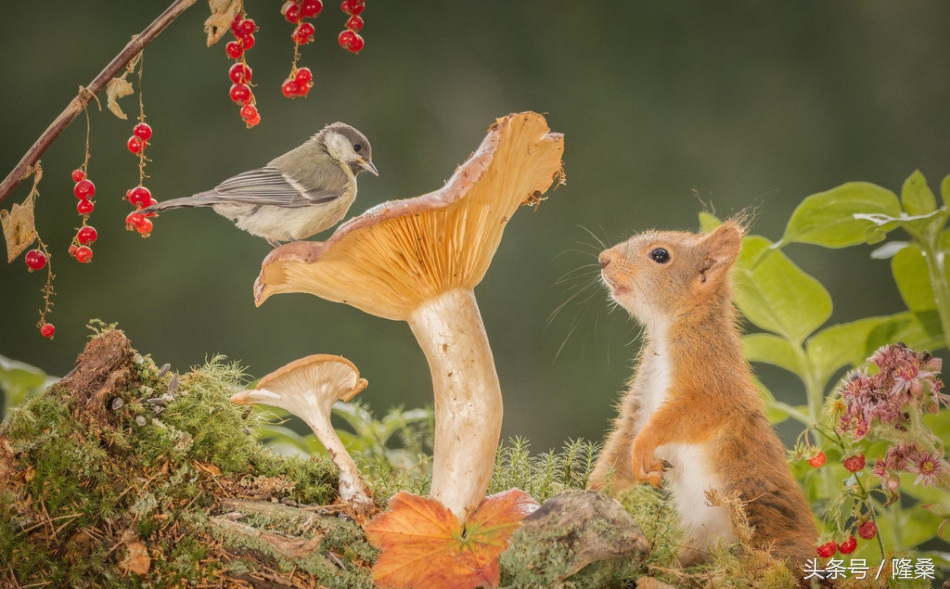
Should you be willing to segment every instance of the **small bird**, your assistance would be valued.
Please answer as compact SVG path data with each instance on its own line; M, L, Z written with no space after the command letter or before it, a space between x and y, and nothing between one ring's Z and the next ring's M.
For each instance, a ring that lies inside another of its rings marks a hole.
M347 124L337 122L327 126L298 147L276 158L263 167L238 174L223 181L214 188L191 196L168 200L142 209L142 213L156 213L177 208L210 207L217 213L233 221L237 227L249 233L263 238L276 247L280 242L305 239L334 225L342 219L354 201L357 192L356 175L365 170L378 176L378 171L372 161L371 145L365 135Z

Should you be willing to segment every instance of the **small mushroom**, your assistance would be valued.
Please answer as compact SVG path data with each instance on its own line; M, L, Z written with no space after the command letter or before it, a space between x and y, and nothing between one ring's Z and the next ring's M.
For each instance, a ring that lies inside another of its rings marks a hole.
M554 181L562 177L563 135L550 132L542 115L528 112L498 118L478 149L439 190L419 197L383 203L339 227L326 242L300 241L274 249L265 259L254 289L257 306L276 293L305 292L336 302L343 302L380 317L407 321L427 358L433 382L435 405L435 437L431 497L444 504L463 524L483 498L489 485L502 423L502 399L492 354L473 291L484 275L499 244L507 221L521 204L535 204Z
M331 423L331 411L336 400L348 401L367 386L367 381L359 376L357 368L348 360L340 356L321 354L315 354L292 362L260 379L256 389L238 392L231 397L231 402L242 405L263 404L282 408L301 418L312 430L328 451L333 461L339 469L339 492L341 499L359 513L370 511L374 504L353 460L346 450Z

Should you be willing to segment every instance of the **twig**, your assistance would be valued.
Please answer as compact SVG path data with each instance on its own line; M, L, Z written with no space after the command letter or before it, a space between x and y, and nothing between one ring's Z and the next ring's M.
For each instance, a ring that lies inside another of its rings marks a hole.
M106 87L108 82L136 55L184 11L192 6L198 0L175 0L168 8L139 34L135 36L109 64L85 87L81 87L77 94L60 114L49 126L26 153L17 165L0 184L0 203L4 200L20 182L29 177L31 168L40 158L45 151L77 116L82 112L92 98Z

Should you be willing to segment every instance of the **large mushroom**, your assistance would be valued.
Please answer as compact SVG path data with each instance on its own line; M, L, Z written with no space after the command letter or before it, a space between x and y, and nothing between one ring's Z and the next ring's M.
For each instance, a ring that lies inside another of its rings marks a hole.
M521 204L535 204L554 181L562 178L563 135L551 132L543 116L529 112L498 118L476 152L460 166L441 189L419 197L383 203L339 227L326 242L299 241L274 249L265 259L254 289L257 306L275 293L306 292L332 301L343 302L376 316L407 321L428 360L433 382L435 405L435 438L433 472L430 494L464 523L484 496L490 482L502 421L502 397L492 355L473 290L483 277L500 242L507 221Z
M282 408L299 417L309 426L326 449L340 471L338 488L341 500L359 513L369 512L375 505L364 484L354 461L346 450L331 423L331 410L335 402L350 400L367 386L367 381L359 376L359 372L349 360L340 356L321 354L315 354L290 363L260 379L255 389L241 391L231 396L231 402L243 405L261 404Z

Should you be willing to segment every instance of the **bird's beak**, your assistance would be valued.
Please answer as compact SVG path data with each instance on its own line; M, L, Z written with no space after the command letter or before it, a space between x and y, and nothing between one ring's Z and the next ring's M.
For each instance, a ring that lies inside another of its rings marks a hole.
M379 174L374 164L370 161L365 160L359 157L356 162L359 166L373 174L373 175L378 176Z

